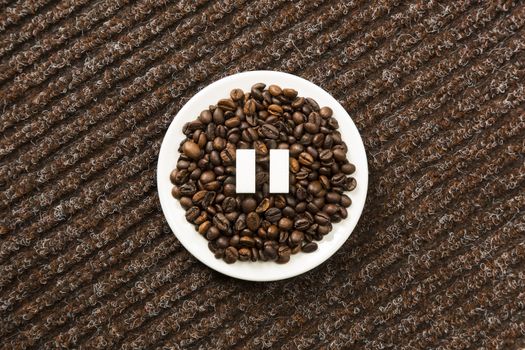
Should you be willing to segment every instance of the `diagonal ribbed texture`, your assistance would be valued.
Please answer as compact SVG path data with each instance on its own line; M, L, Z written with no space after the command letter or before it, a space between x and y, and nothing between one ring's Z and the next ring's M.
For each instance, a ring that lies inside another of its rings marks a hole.
M289 1L29 0L0 0L0 348L173 349L332 349L347 348L472 349L517 348L525 346L525 14L524 1L329 1L319 0ZM286 281L256 284L231 279L208 269L187 253L171 232L161 213L155 182L156 161L162 137L174 115L191 96L211 82L238 71L268 69L294 73L320 85L341 101L360 129L369 157L370 189L363 217L348 242L328 261L310 273Z

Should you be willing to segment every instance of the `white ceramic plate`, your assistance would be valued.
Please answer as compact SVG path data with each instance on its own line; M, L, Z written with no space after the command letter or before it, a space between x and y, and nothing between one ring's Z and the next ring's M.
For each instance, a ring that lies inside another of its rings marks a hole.
M168 129L161 146L158 162L157 175L158 190L162 209L170 227L183 246L200 261L216 271L240 279L254 281L271 281L289 278L306 272L318 266L335 253L349 237L357 223L362 211L366 198L368 182L368 170L365 149L357 128L344 108L327 91L304 79L287 73L271 71L249 71L226 77L211 84L199 92L186 103L176 116ZM175 168L179 155L178 148L184 137L182 130L184 124L197 118L201 111L222 98L228 98L231 90L237 87L249 92L251 86L261 81L267 85L274 84L284 87L297 89L299 96L314 98L320 106L329 106L333 109L334 117L338 120L342 137L349 149L347 156L350 162L356 165L356 171L353 175L357 181L356 189L347 193L351 198L353 203L348 209L348 218L332 226L333 230L318 243L318 249L312 253L299 253L291 256L291 260L285 264L278 264L274 262L237 262L230 265L220 259L216 259L208 247L208 241L196 232L195 228L185 220L185 212L177 200L171 196L172 185L169 178L170 172Z

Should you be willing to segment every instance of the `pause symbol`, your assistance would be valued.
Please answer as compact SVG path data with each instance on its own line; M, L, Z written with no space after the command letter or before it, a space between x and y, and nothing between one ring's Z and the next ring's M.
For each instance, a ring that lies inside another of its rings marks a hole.
M256 185L256 154L254 149L238 149L236 152L236 193L255 193ZM269 177L270 179L269 187L270 193L289 193L289 150L285 149L270 149Z

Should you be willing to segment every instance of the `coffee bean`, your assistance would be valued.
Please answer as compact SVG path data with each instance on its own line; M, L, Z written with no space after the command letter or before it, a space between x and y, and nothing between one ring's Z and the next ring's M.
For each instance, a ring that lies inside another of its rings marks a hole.
M333 153L334 158L338 161L342 161L346 159L346 152L341 148L334 148Z
M284 92L283 91L279 86L275 85L270 85L268 88L269 93L273 96L277 96Z
M278 223L279 228L280 228L284 230L288 230L292 228L293 226L293 221L290 219L286 217L284 217L280 219Z
M261 156L265 156L269 154L269 151L267 145L262 141L257 140L257 141L254 142L254 148L257 155Z
M294 158L290 158L290 171L293 173L297 173L300 169L300 164L298 160Z
M314 218L316 223L320 225L326 225L330 223L330 218L327 214L323 212L320 212L316 214Z
M260 219L259 215L255 212L251 212L247 215L246 220L246 224L248 228L252 231L256 231L258 228L260 224Z
M304 124L304 129L309 133L314 134L318 132L319 130L319 125L309 122L308 122Z
M279 136L279 131L274 125L268 124L263 124L260 128L259 130L262 135L263 136L270 139L277 139Z
M351 163L346 163L341 166L341 171L345 174L349 175L354 173L356 168L355 169L355 165Z
M289 239L293 246L296 246L301 244L301 243L304 239L304 234L303 232L298 230L294 230L289 237Z
M320 116L325 119L330 118L333 114L333 112L331 108L326 106L323 106L319 111Z
M326 149L322 151L321 152L319 155L319 159L323 162L327 162L331 161L333 157L333 153L328 149Z
M201 235L205 235L208 231L212 225L212 222L210 221L206 221L201 224L200 224L198 228L198 231Z
M226 263L231 264L238 260L239 256L239 252L238 251L235 247L231 246L230 246L225 249L223 258Z
M280 245L277 252L278 256L277 262L280 263L285 263L289 261L290 259L291 251L289 247L285 245Z
M300 230L305 230L309 227L310 223L306 218L298 218L294 223L294 225L295 229Z
M232 129L238 127L241 123L240 117L236 116L231 118L230 118L225 121L224 125L229 128Z
M304 244L302 247L302 251L306 253L310 253L316 251L318 247L317 243L313 242L311 242Z
M239 243L241 246L248 247L255 247L255 241L252 237L248 236L242 236L244 237L240 237L240 239Z
M244 98L244 94L243 90L237 88L232 90L231 89L230 96L233 101L238 101L243 99Z
M265 245L263 249L263 252L266 257L270 260L274 260L277 258L278 252L277 254L277 249L273 246L269 245Z
M229 241L231 240L224 236L221 236L217 238L216 243L217 247L222 248L227 248L229 245ZM220 234L220 232L215 226L212 226L214 232L219 232L218 234ZM211 230L211 228L208 233L208 235Z
M272 105L268 106L268 111L269 113L274 115L281 116L283 113L283 109L280 105L274 104L270 104Z
M185 215L186 219L190 222L193 222L200 214L200 210L197 206L193 206L187 210Z
M325 198L328 203L339 203L341 200L341 196L339 193L335 192L330 192L328 193L327 193Z
M305 166L310 166L313 164L314 160L314 159L311 154L306 152L303 152L299 154L299 158L298 159L299 163Z
M260 214L265 212L269 209L270 205L270 199L268 198L263 198L263 199L259 204L255 210L255 212Z
M233 111L236 109L237 105L232 99L222 99L218 101L218 102L217 106L225 111Z
M189 197L180 197L179 201L181 205L184 209L188 209L193 206L193 202L191 198Z
M273 207L274 208L269 208L265 213L265 219L272 223L276 223L281 219L282 215L281 211L279 208Z
M213 223L220 231L225 232L229 230L229 226L230 224L228 219L221 213L219 213L213 217Z
M257 206L257 201L252 197L246 197L242 202L241 206L244 213L249 213L255 210Z
M283 95L289 99L295 99L297 97L298 93L297 91L291 88L284 88L283 90L282 88Z
M309 183L307 188L308 192L314 196L317 196L321 192L323 188L320 182L318 181L314 181L310 183Z
M195 159L199 159L201 154L201 150L197 144L195 142L191 141L187 141L182 145L182 150L183 154L190 158Z
M340 204L344 207L348 207L352 204L352 200L346 195L342 195Z
M357 185L357 181L352 177L351 177L347 179L345 183L345 190L347 191L351 191L355 189Z
M220 231L215 226L211 226L207 231L206 234L206 238L211 241L215 240L216 239L220 236ZM225 248L224 246L223 248Z

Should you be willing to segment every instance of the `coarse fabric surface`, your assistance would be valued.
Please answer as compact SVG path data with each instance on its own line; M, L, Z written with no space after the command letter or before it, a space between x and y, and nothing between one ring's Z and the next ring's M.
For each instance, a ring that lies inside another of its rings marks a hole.
M364 0L344 1L306 0L299 1L117 0L0 0L0 348L157 349L384 349L516 349L524 346L525 328L525 3L521 1L432 1ZM228 278L197 262L179 243L163 219L156 188L156 162L162 138L173 117L189 98L209 83L236 72L260 69L290 72L319 84L343 104L360 130L369 157L370 181L367 203L357 228L342 248L323 265L297 278L271 283L251 283Z

